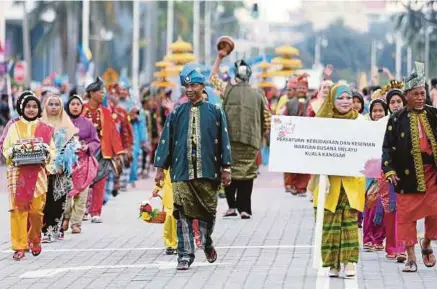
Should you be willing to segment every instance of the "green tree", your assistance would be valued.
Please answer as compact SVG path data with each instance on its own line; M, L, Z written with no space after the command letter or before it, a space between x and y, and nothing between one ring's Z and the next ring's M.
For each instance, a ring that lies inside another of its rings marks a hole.
M405 11L394 16L394 18L396 25L396 29L402 34L405 41L412 47L414 59L424 61L425 41L424 33L430 28L432 29L430 33L430 45L431 49L437 45L437 0L431 0L421 1L415 0L411 0L406 3L399 1L405 7ZM430 53L429 57L430 61L429 66L430 75L436 75L437 71L436 67L437 63L437 57L434 53Z
M53 11L55 15L54 22L45 24L45 33L35 47L36 51L40 53L53 44L55 40L59 40L61 44L61 52L60 69L59 73L67 73L71 78L74 76L76 64L78 60L78 53L77 48L79 41L80 21L82 21L81 11L82 6L80 1L35 1L35 7L28 15L30 30L42 23L41 16L48 11ZM122 27L119 26L117 20L117 9L125 9L133 4L131 1L91 1L90 10L90 33L98 36L102 28L113 31L115 34L123 32ZM100 52L104 58L106 50L103 48ZM96 45L91 42L91 47Z

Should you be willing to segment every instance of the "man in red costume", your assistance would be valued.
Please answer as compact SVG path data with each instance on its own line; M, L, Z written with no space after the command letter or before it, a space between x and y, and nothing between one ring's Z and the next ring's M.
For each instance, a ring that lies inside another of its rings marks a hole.
M288 101L285 105L283 112L284 115L293 116L305 116L308 109L309 100L307 99L308 89L308 85L307 74L303 74L297 77L297 83L296 92L297 96ZM306 196L307 186L310 179L310 174L302 174L290 173L285 180L286 182L286 186L288 185L287 191L289 191L294 195L298 195L304 197Z
M109 173L113 168L112 161L124 152L119 135L110 110L102 106L102 104L104 97L104 84L100 77L96 77L98 78L86 88L88 98L88 102L84 106L83 115L87 118L91 120L95 127L99 136L101 145L100 151L97 157L99 161L99 170L92 186L91 197L89 211L92 223L101 223L101 214L107 178Z
M127 157L124 161L124 166L122 174L116 178L112 193L114 197L118 194L118 189L123 190L127 190L127 186L129 179L129 175L130 171L129 168L132 157L133 135L133 129L130 120L128 112L118 104L120 93L120 88L118 84L114 84L110 89L110 93L108 98L110 111L112 112L112 117L115 123L121 139L122 145Z

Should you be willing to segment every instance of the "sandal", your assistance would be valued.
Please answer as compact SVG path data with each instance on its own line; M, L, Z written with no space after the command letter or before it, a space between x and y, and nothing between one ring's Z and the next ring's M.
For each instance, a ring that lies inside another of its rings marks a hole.
M374 249L377 251L383 251L384 249L384 245L380 244L378 245L374 245Z
M429 260L429 256L432 255L433 255L433 249L427 248L423 248L423 244L424 238L420 239L420 244L422 257L424 265L429 268L434 267L436 263L435 256L434 258L434 262L431 264L427 264L427 262L425 260L425 256L427 256L428 257L427 259Z
M205 255L208 262L210 263L214 263L217 259L217 253L215 249L213 248L215 247L210 247L212 248L206 249L204 251Z
M67 219L66 218L63 222L62 226L62 230L64 231L68 231L69 224L69 220Z
M18 250L14 252L13 258L14 260L19 261L25 257L25 253L24 250Z
M370 252L374 251L374 247L372 243L370 242L366 243L363 246L364 251L369 252Z
M394 254L386 254L385 257L387 259L393 260L397 258L398 255Z
M402 272L409 272L407 273L417 272L417 263L414 261L408 261L405 265L405 266L402 270Z
M399 263L404 263L407 259L407 257L405 253L399 253L396 257L396 261Z
M42 250L41 244L31 244L30 248L32 255L36 257L36 256L40 255L40 254Z
M73 224L71 228L72 228L72 232L70 233L75 234L80 234L81 232L81 226L77 224Z

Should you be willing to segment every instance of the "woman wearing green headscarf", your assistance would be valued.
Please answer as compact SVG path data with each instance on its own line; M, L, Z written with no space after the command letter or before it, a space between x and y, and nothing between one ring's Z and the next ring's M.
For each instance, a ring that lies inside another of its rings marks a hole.
M357 211L363 211L364 207L365 193L365 179L360 177L332 176L328 176L328 183L325 202L323 225L322 246L321 250L323 267L330 267L329 277L338 277L340 272L341 264L344 264L344 272L346 277L351 277L355 276L355 263L357 263L359 258L359 240L357 222ZM346 85L337 84L332 87L328 98L326 98L316 117L333 118L349 120L355 120L363 117L353 108L353 97L350 88ZM319 176L313 176L308 188L314 192L314 199L313 206L317 208Z

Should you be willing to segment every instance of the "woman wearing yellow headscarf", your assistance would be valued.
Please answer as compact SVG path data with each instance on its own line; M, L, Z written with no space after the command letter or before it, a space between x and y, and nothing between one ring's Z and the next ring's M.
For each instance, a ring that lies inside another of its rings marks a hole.
M328 188L326 194L323 225L322 246L321 250L322 254L323 267L330 267L329 275L332 277L338 277L340 272L341 264L344 264L345 276L350 277L355 276L355 265L358 261L359 255L359 240L357 222L357 211L361 211L364 209L365 189L365 179L358 177L334 176L328 176L329 182ZM332 87L328 98L326 98L316 117L333 118L349 120L354 120L362 117L358 112L353 109L353 97L350 88L346 85L341 85L337 84ZM315 193L313 206L317 209L318 191L318 184L319 176L313 176L308 188Z
M56 240L62 240L64 235L62 227L63 216L66 200L67 193L71 191L72 187L72 180L71 176L74 165L77 161L76 151L80 146L76 137L78 130L74 125L64 110L62 101L60 97L56 95L51 95L46 100L44 107L42 118L43 121L53 126L55 130L54 135L54 141L56 148L56 153L54 163L54 168L55 174L49 176L46 205L44 209L44 225L42 229L43 235L43 242L47 243Z

